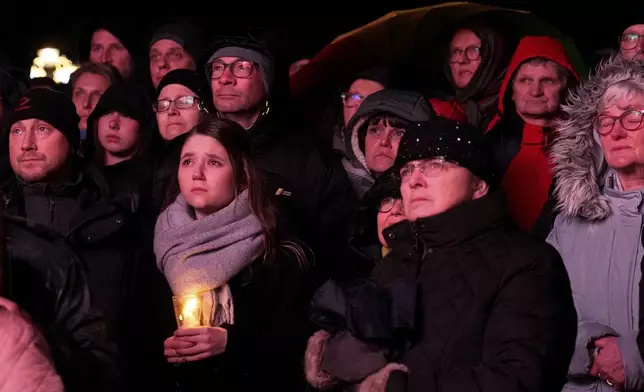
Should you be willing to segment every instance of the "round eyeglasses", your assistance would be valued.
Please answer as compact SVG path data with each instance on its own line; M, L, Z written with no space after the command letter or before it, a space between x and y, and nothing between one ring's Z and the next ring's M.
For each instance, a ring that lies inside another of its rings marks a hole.
M634 131L640 129L641 126L644 119L644 110L627 110L619 116L600 115L596 119L596 130L600 135L605 136L611 132L616 122L619 121L623 129L629 131Z
M480 56L480 46L471 45L464 49L456 48L452 48L450 52L450 62L455 63L460 59L461 55L465 54L466 58L471 61L479 60Z
M394 207L396 203L399 199L397 199L393 197L388 197L383 199L380 203L379 208L379 212L382 213L387 213L391 211Z
M172 100L170 99L165 99L159 100L153 103L153 110L158 113L167 111L173 103L177 109L186 109L192 107L196 103L201 101L198 97L192 96L179 96Z

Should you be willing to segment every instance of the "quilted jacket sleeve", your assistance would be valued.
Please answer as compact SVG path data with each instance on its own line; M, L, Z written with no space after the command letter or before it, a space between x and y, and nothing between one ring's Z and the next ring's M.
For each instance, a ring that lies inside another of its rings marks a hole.
M14 312L1 308L0 313L0 355L0 361L3 365L0 369L0 391L49 392L60 392L64 391L62 381L49 357L49 348L43 336L24 318L18 312Z

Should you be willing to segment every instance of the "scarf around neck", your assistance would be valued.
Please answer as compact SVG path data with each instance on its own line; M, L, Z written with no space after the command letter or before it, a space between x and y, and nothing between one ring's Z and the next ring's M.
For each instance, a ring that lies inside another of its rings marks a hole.
M157 265L171 286L174 295L202 294L202 308L204 312L204 319L209 321L211 325L234 324L234 317L232 297L228 281L249 265L265 251L264 238L260 221L251 211L247 189L230 204L217 212L198 220L193 217L192 209L181 195L160 215L156 222L154 244Z

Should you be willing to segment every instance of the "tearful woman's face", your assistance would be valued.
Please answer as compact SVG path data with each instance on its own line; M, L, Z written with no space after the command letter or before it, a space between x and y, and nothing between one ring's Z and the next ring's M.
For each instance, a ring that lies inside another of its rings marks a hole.
M216 212L230 204L235 198L235 185L232 165L227 152L223 145L216 139L209 136L197 134L189 137L182 148L178 176L180 191L189 206L193 208L198 219L202 218Z

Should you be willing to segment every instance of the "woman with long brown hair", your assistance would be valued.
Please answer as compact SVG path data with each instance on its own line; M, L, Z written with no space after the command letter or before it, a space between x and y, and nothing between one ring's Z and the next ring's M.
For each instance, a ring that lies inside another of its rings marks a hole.
M166 207L158 218L155 233L155 250L158 266L168 281L178 304L187 295L197 299L199 319L189 323L179 311L180 328L165 342L165 354L169 362L179 365L179 374L191 373L180 382L194 388L200 385L222 388L227 391L268 389L283 390L299 390L302 386L301 354L306 344L308 301L306 275L308 263L304 246L293 240L286 240L276 227L274 210L250 159L250 140L247 132L235 122L210 116L201 122L188 134L182 147L177 175L178 190L172 190Z

